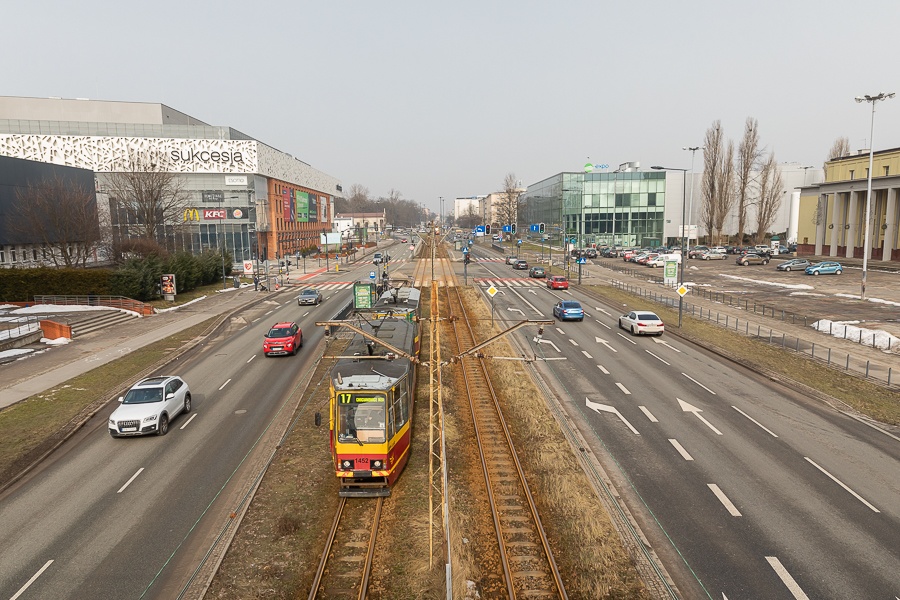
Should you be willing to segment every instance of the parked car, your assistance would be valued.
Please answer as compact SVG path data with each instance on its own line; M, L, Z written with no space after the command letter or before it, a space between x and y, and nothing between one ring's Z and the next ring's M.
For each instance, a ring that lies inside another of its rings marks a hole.
M553 309L553 315L562 321L569 320L574 320L583 321L584 317L584 312L582 307L578 301L558 301Z
M598 254L597 250L594 248L587 248L586 250L585 248L583 255L587 258L597 258Z
M546 274L544 267L536 266L529 269L529 278L545 278Z
M698 245L690 249L688 253L688 258L697 258L704 252L709 250L709 247L704 245Z
M804 270L807 275L832 274L840 275L843 271L843 267L839 262L831 261L824 261L809 266Z
M767 265L770 259L767 254L749 253L738 256L735 262L739 265L746 266L752 264L756 264Z
M519 260L517 256L511 255L512 256L507 256L505 259L505 263L508 265L513 265Z
M108 419L108 429L111 437L134 436L149 434L164 435L168 432L170 423L180 412L189 413L191 409L191 394L187 383L178 376L155 376L143 380L134 385L126 394L118 399L120 405Z
M811 263L806 259L796 258L781 263L776 266L777 271L784 271L789 272L793 270L805 270Z
M723 251L718 251L711 249L703 253L698 257L702 260L723 260L727 258L727 254Z
M664 323L655 313L648 311L632 311L624 315L620 316L618 321L619 327L630 331L632 335L653 334L660 336L664 334Z
M320 291L314 288L305 288L297 297L297 301L298 305L317 305L321 303L323 299L323 297Z
M666 262L676 262L677 264L681 264L681 254L668 253L670 254L660 254L646 262L646 266L651 267L664 267Z
M303 346L303 340L302 331L296 322L280 322L273 325L264 337L263 351L265 356L295 354Z
M763 253L770 254L774 251L771 246L766 244L757 244L752 248L758 253Z
M552 276L547 279L547 284L548 288L553 289L569 289L568 281L565 277L561 276Z
M635 261L637 264L646 265L652 260L658 257L659 253L652 252L637 258Z

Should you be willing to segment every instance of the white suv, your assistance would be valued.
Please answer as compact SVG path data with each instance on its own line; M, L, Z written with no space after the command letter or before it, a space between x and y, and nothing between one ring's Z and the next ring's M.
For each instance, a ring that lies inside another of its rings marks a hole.
M191 396L188 385L178 376L157 376L142 380L131 388L126 395L117 399L121 404L111 415L108 422L109 433L113 437L142 435L147 434L165 435L168 431L170 422L181 412L187 413L191 412Z

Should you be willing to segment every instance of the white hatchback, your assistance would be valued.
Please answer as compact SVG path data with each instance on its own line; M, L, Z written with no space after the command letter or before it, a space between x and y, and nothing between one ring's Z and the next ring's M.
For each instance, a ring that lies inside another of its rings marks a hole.
M178 376L157 376L145 379L134 385L125 396L118 399L121 404L111 415L108 422L109 433L112 437L133 436L149 434L164 435L168 432L170 421L183 412L188 414L191 410L191 395L188 385Z

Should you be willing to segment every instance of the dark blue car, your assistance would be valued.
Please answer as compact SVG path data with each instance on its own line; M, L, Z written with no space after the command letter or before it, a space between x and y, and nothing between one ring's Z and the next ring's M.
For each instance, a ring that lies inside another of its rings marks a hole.
M563 321L568 320L574 320L583 321L584 315L583 309L579 302L575 301L560 301L553 307L553 316Z

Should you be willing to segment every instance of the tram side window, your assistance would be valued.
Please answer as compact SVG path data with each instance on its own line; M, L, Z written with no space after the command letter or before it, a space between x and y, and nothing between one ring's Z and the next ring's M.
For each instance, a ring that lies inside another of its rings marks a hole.
M407 400L408 396L406 392L406 381L401 386L400 390L395 390L394 398L391 407L392 417L392 421L394 425L394 432L399 431L407 422L409 418L409 409Z

